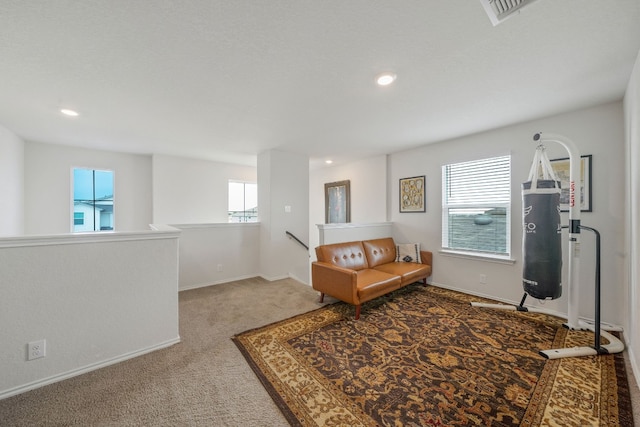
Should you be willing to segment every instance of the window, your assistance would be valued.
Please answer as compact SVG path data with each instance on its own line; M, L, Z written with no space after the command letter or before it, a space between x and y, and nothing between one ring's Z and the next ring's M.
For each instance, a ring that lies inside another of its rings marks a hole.
M229 223L252 222L257 222L258 211L257 204L257 184L253 183L233 181L229 181L228 217Z
M442 166L443 198L442 245L444 249L486 255L510 256L510 155Z
M84 212L74 212L74 225L84 225Z
M113 230L114 224L114 183L113 171L95 170L91 169L73 168L73 232L80 232Z

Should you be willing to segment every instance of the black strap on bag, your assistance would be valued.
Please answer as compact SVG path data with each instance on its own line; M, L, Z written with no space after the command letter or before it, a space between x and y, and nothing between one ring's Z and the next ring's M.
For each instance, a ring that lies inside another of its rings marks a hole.
M560 183L556 177L549 160L544 146L540 145L536 149L528 180L522 184L523 212L523 286L526 293L537 299L556 299L562 295L562 285L561 281L562 265L560 202Z

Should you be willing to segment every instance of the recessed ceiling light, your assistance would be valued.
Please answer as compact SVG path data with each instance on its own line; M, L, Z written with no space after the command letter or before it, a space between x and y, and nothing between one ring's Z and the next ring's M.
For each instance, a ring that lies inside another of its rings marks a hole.
M75 117L79 116L79 113L73 110L62 108L64 109L60 109L60 112L66 116Z
M389 85L395 81L397 76L395 74L391 73L383 73L376 78L376 83L381 86L385 86Z
M327 164L331 164L334 162L331 160L325 160L325 163Z

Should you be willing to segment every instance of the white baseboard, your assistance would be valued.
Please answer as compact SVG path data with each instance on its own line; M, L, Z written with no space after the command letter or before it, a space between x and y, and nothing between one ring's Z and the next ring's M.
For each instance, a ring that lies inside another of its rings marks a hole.
M0 392L0 400L16 395L67 379L93 371L130 359L158 350L169 347L180 342L180 336L173 339L163 342L153 346L120 355L113 358L98 362L45 378L5 390Z
M463 293L470 295L476 296L489 299L501 302L510 305L514 305L518 306L520 303L520 301L515 301L497 297L493 295L484 294L479 292L475 292L465 289L438 283L430 283L430 285ZM562 318L566 319L568 314L553 310L547 310L550 314Z
M303 280L290 273L286 275L273 276L271 277L259 274L252 275L248 275L226 278L222 280L210 282L200 283L188 285L180 286L178 290L180 292L195 289L216 285L237 281L242 280L249 279L255 277L260 277L270 282L290 278L309 286L310 284Z
M636 383L640 388L640 366L638 366L637 360L638 360L635 356L634 352L627 341L626 346L626 350L628 351L629 361L631 365L633 375L636 381Z
M259 276L266 280L271 282L274 281L281 280L289 278L289 275L268 276L267 276L262 274Z
M256 274L251 275L246 275L234 277L226 278L221 280L209 282L199 283L187 285L179 286L178 292L189 290L201 288L210 286L215 285L241 280L252 278L258 276L260 276Z
M470 290L455 287L437 283L428 283L434 286L459 292L471 295L494 300L510 305L514 305L516 306L520 305L520 301L515 301L477 292L469 291ZM568 314L560 311L544 308L544 313L564 319L568 319ZM623 331L623 329L620 325L609 324L605 322L601 322L602 325L607 325L615 330ZM587 318L580 315L579 320L593 324L596 320L593 318ZM539 307L525 304L525 307L533 309L542 309ZM628 345L626 345L627 349Z
M311 285L307 282L308 278L307 280L303 280L296 276L296 275L289 273L288 277L301 283L305 285L309 286Z

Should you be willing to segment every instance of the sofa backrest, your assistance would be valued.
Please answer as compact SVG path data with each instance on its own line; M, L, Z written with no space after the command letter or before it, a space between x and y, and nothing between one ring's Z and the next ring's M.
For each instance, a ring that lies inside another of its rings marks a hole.
M396 246L393 238L385 238L362 241L369 267L372 268L378 265L394 262L396 257Z
M324 245L316 247L316 255L318 261L330 263L337 266L354 270L360 270L369 268L362 242L358 241L348 242Z

